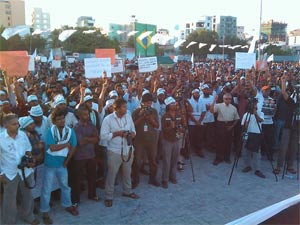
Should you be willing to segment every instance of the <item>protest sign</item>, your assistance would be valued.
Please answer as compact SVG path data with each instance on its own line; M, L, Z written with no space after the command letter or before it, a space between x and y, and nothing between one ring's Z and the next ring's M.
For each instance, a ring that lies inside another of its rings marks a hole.
M115 64L111 65L111 73L119 73L124 71L123 60L121 59L116 59Z
M68 57L67 60L68 63L74 63L75 62L75 58L73 57Z
M35 69L35 56L34 55L30 55L30 58L28 67L28 71L34 71Z
M110 58L111 60L111 64L115 64L115 53L116 55L115 49L95 49L95 57L98 58Z
M144 72L151 72L157 70L158 67L157 62L157 57L146 57L144 58L139 58L138 61L139 72L143 73Z
M255 68L256 64L256 54L254 53L248 53L240 52L236 52L235 57L235 69L251 69L253 65Z
M52 63L52 68L61 68L61 60L53 60Z
M107 75L107 77L111 77L111 59L109 58L86 58L84 59L85 69L85 77L88 78L98 78L102 76L103 71L106 71Z
M2 51L4 52L0 52L0 68L8 73L7 74L7 75L12 77L19 76L25 76L27 75L30 57L28 56L26 51Z

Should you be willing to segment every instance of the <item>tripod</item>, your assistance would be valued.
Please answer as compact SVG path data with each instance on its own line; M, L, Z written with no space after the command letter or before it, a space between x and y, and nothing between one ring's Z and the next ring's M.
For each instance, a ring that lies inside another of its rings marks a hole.
M294 93L296 96L296 108L293 117L293 125L297 126L296 127L296 134L297 149L296 153L297 171L297 180L299 180L299 147L300 143L299 136L300 118L300 105L299 107L300 101L299 102L300 95L300 87L298 84ZM288 159L286 155L283 170L282 179L284 179L284 176L287 174L288 170ZM293 129L291 133L295 132ZM293 134L292 133L292 138L293 138ZM291 147L293 147L292 145Z
M240 145L239 146L238 151L235 155L234 163L233 164L228 182L228 185L230 185L233 174L234 168L237 168L238 162L244 145L244 141L246 140L248 128L246 125L249 124L251 117L251 115L255 115L253 114L254 108L254 101L253 99L247 104L251 106L248 108L246 116L242 130ZM272 171L274 171L274 167L271 158L271 154L267 145L263 134L262 129L256 116L255 117L256 123L259 129L259 130L261 137L262 143L266 148L266 153L272 168ZM276 182L278 181L277 175L275 174L274 173Z
M192 172L193 183L194 181L195 183L195 179L193 163L192 161L191 154L190 134L188 126L188 124L187 124L187 128L185 132L184 132L182 145L181 148L182 150L186 144L187 151L187 155L189 159ZM184 109L184 118L185 116L186 123L188 123L188 114L187 105L188 103L182 98L180 98L178 102L179 102L179 106L183 109Z

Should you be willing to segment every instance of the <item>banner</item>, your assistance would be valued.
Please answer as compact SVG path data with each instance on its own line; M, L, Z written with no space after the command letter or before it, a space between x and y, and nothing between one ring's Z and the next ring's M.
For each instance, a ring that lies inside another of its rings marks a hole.
M111 73L120 73L124 71L123 60L121 59L116 59L115 64L111 65Z
M8 73L7 74L7 75L12 77L19 76L26 76L28 72L29 63L30 57L28 56L26 51L2 51L4 52L0 52L0 68Z
M85 58L84 61L85 73L85 77L88 78L97 78L102 77L103 70L104 71L106 71L107 75L107 77L111 77L111 59L109 58Z
M256 54L254 53L248 53L240 52L236 52L235 57L235 69L251 69L253 65L255 68L256 64Z
M109 58L111 59L111 63L114 64L115 64L115 53L116 55L115 49L95 49L95 57L98 58Z
M143 73L146 72L151 72L157 70L158 67L157 62L157 57L147 57L145 58L138 58L138 62L139 72Z
M30 55L30 58L28 67L28 71L35 71L35 56L34 55Z
M47 63L47 57L43 56L42 57L41 55L40 60L42 63Z
M61 60L53 60L52 63L52 68L61 68Z
M138 31L135 35L135 55L137 56L144 57L151 56L155 56L155 45L151 43L151 40L152 36L150 35L155 35L156 33L156 25L146 24L139 23L135 23L135 30ZM143 33L147 34L145 38L143 34ZM149 33L152 32L151 34Z
M75 58L73 57L68 57L67 60L68 64L69 62L70 64L75 62Z

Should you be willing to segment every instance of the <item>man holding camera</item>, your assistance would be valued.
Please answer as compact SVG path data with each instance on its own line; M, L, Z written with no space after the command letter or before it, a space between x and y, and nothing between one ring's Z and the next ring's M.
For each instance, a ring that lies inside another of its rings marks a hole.
M105 191L105 207L112 207L114 190L115 179L118 172L121 166L122 172L123 196L135 199L139 199L138 195L132 192L131 179L131 168L133 160L133 155L132 143L130 143L135 136L136 133L133 121L131 117L127 112L127 104L123 97L115 100L114 105L113 103L114 112L105 117L101 126L100 139L107 142L107 161L108 169L106 178Z
M18 130L19 124L17 115L13 114L9 114L4 117L3 121L5 128L4 132L1 133L0 138L0 183L2 183L4 191L3 194L3 200L1 216L1 223L6 224L16 224L17 220L17 194L20 198L20 203L22 216L27 223L31 224L39 224L38 220L34 218L33 211L33 207L34 205L31 191L27 186L33 184L33 168L35 164L31 154L31 150L32 148L27 136L24 132ZM22 168L24 172L22 175Z
M156 179L157 171L156 154L157 150L156 139L156 130L159 126L158 119L158 114L156 109L152 108L153 99L151 93L147 93L142 96L141 106L133 112L132 116L135 126L137 133L134 144L135 144L135 155L133 165L133 172L132 176L133 180L132 185L134 189L139 183L139 172L143 162L144 154L146 154L148 159L150 170L149 184L157 187L161 185L159 183Z

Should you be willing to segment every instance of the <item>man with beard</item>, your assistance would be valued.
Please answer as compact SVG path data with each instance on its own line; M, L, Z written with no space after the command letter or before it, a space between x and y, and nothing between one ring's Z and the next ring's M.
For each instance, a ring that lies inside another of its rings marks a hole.
M65 98L61 95L58 95L54 97L53 106L53 108L58 108L59 110L64 112L65 116L65 123L67 127L73 128L78 122L78 121L75 116L74 113L70 112L68 109ZM50 119L50 123L51 121L51 113L48 118Z
M151 107L153 100L151 93L147 93L142 96L141 106L133 112L132 117L137 133L136 138L134 142L135 149L132 176L133 180L132 183L132 187L135 188L139 183L139 174L143 161L143 155L146 154L148 159L150 171L150 175L148 183L154 186L158 186L160 185L156 178L157 173L156 154L157 148L156 141L156 130L159 126L158 121L158 114L156 110Z
M214 97L210 94L211 92L210 87L206 84L205 83L202 87L202 90L203 94L200 98L200 100L205 106L207 111L203 120L202 129L202 134L203 146L208 149L213 151L214 147L215 127L215 123L214 114L209 111L209 108L212 103L213 103L214 99Z
M161 155L161 118L163 114L164 114L166 110L166 106L164 102L165 98L166 98L165 91L163 88L158 88L156 93L157 97L157 100L153 102L153 108L155 108L157 110L158 114L158 118L159 126L157 130L156 144L157 148L157 159L159 159Z
M203 147L202 143L201 132L201 124L205 116L206 110L206 108L204 104L200 100L200 90L195 88L192 92L192 96L189 100L189 104L190 103L192 107L192 111L189 117L188 123L189 127L190 135L190 140L192 147L194 147L197 155L203 158L204 156L202 147Z
M40 105L35 106L31 107L29 113L31 117L34 121L35 125L35 129L39 135L41 139L41 141L45 142L45 139L47 130L50 126L50 125L49 121L47 117L43 115L43 113L42 109Z

